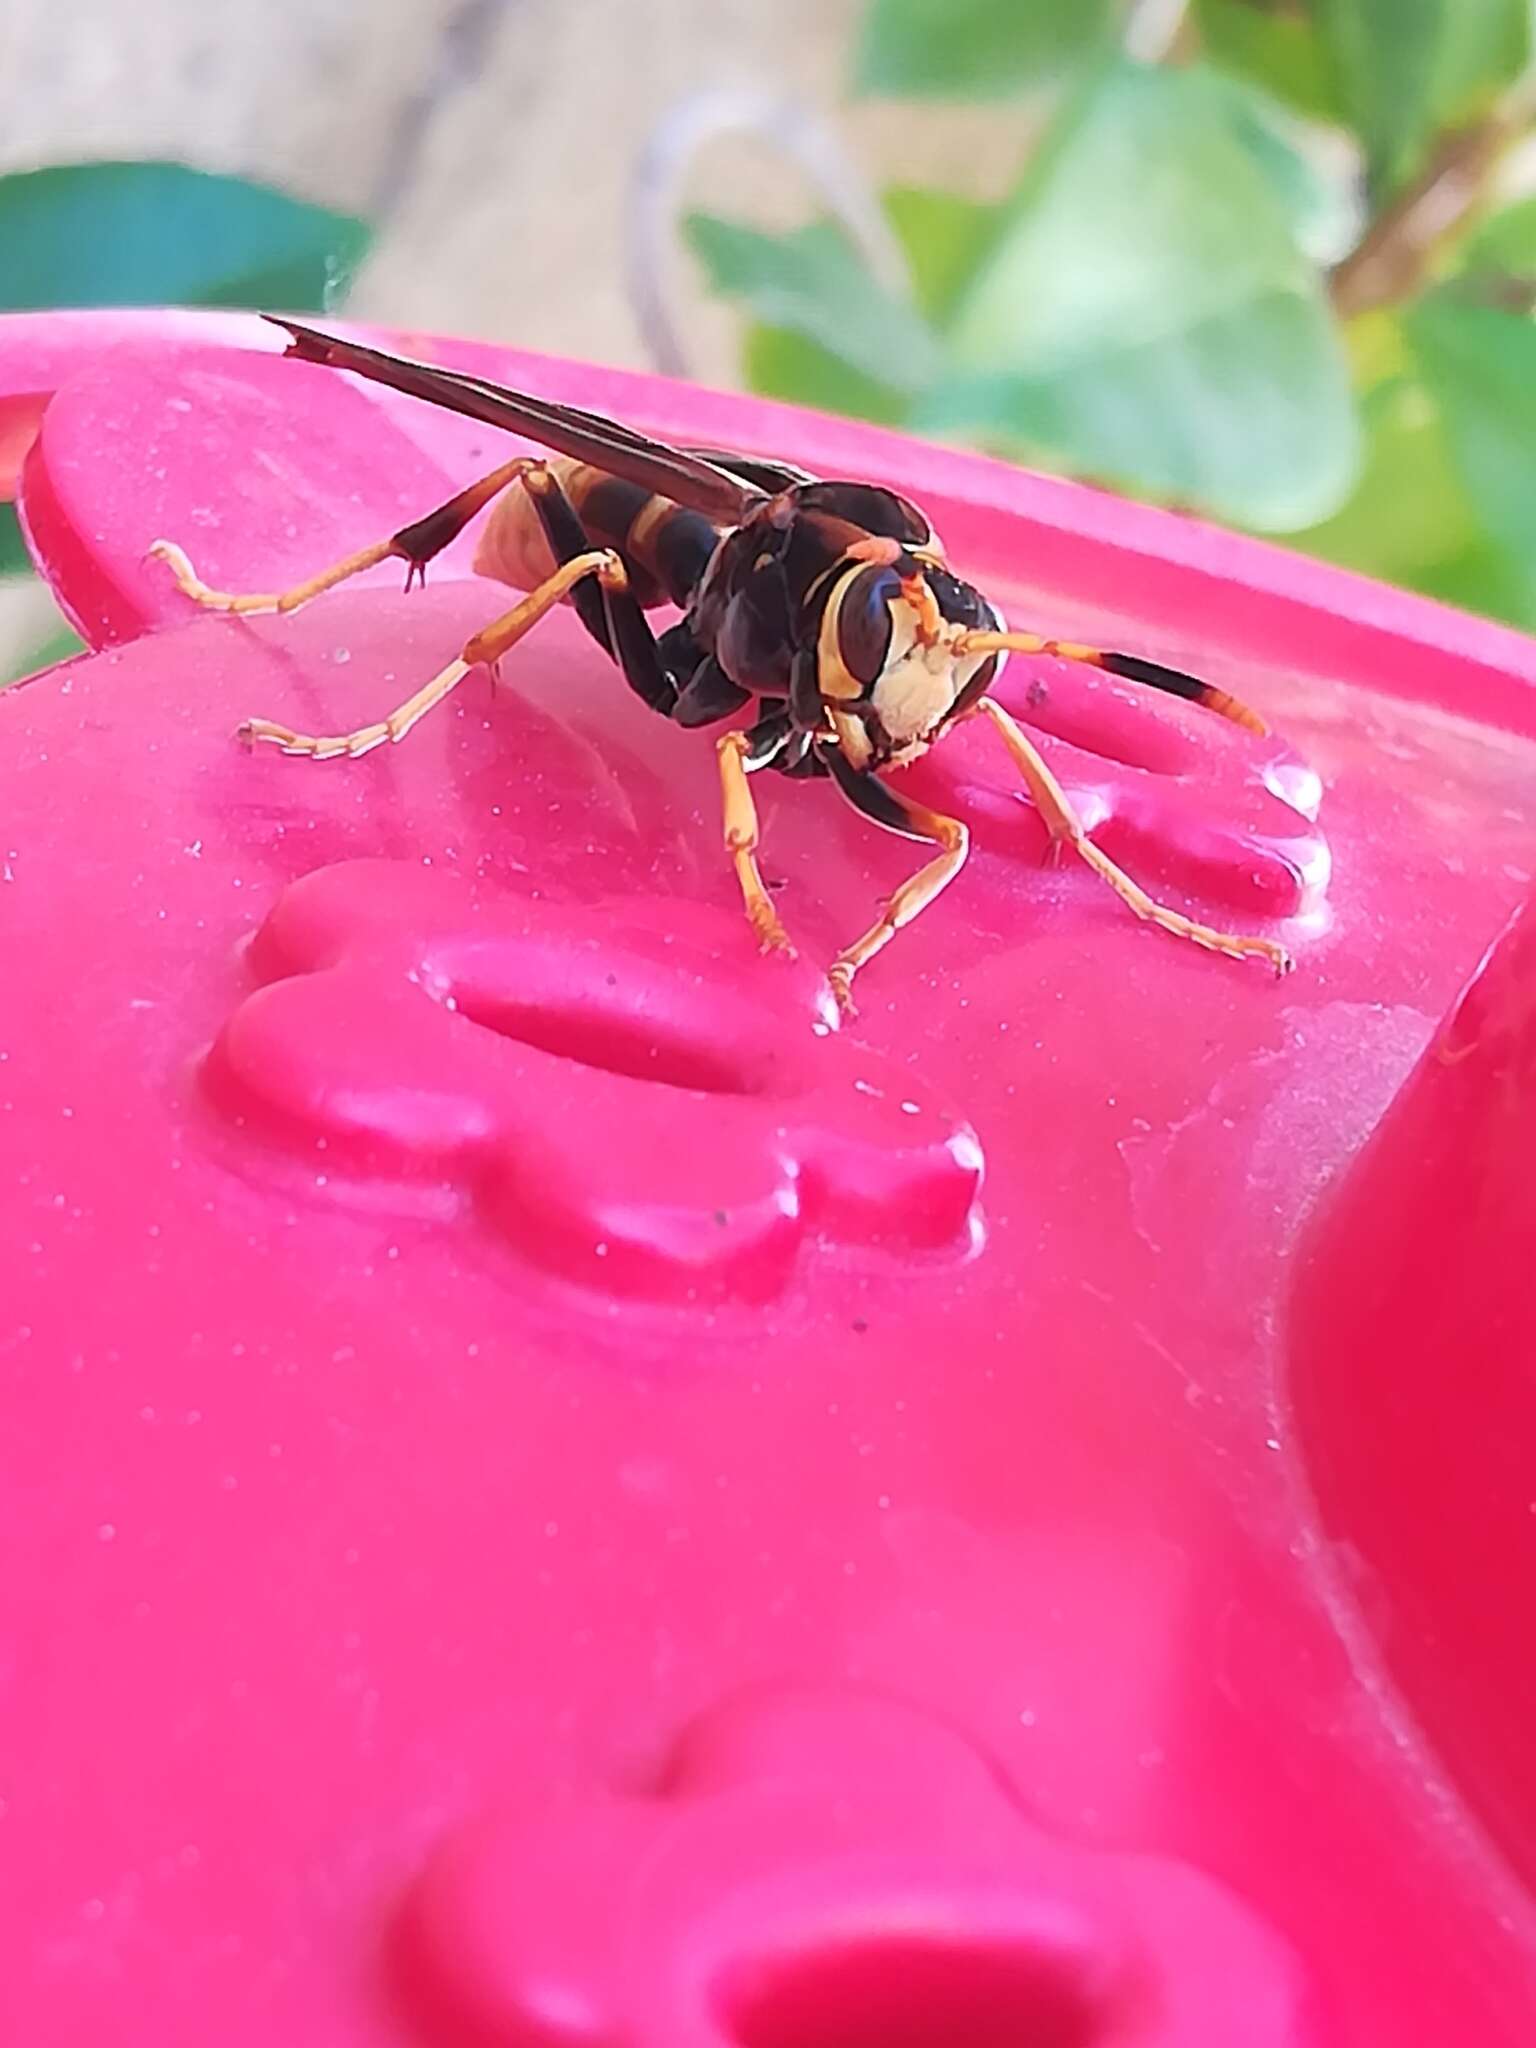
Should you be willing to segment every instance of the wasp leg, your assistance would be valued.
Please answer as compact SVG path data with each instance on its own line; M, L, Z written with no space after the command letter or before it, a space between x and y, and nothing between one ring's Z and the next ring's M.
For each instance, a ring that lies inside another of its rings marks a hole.
M407 564L406 587L425 580L426 567L500 491L543 466L536 458L515 458L454 496L432 512L389 537L354 553L282 592L234 594L211 588L198 577L184 549L164 538L152 543L147 554L166 563L182 592L200 607L220 612L244 615L289 614L327 591L390 558L403 559Z
M827 976L839 1007L846 1016L855 1014L850 990L855 974L923 911L960 872L969 851L969 834L964 823L922 806L898 794L872 774L855 770L838 748L830 745L817 750L845 797L864 815L888 830L938 845L942 851L892 894L878 923L836 957Z
M1183 672L1131 655L1103 650L1080 643L1053 640L1024 632L974 630L962 636L960 654L1015 651L1027 654L1049 654L1090 666L1194 703L1263 737L1269 730L1263 719L1239 699Z
M725 673L716 659L711 656L701 658L681 690L671 714L674 721L685 729L716 723L732 715L751 700L751 692L734 683Z
M382 720L345 734L322 736L305 735L265 719L251 718L239 728L242 738L276 745L286 753L320 759L361 756L380 744L398 742L477 665L493 665L584 578L594 575L621 588L624 580L623 564L611 550L593 550L568 562L503 615L468 639L455 659Z
M653 710L670 717L676 707L683 681L663 658L662 651L628 582L621 587L584 583L572 593L572 606L594 641L614 660L632 689ZM597 545L557 478L546 470L528 477L526 483L555 562L559 563L577 558Z
M717 743L722 794L725 847L735 867L748 919L764 951L782 951L794 958L794 949L770 899L755 858L760 836L756 807L747 778L750 769L768 764L773 755L756 750L751 734L737 731L723 735Z
M975 708L992 720L1054 838L1064 841L1119 895L1136 916L1212 951L1236 958L1255 957L1267 960L1279 975L1289 972L1294 963L1282 945L1266 939L1223 932L1197 922L1155 900L1095 845L1071 807L1069 800L1044 759L1010 714L992 698L982 697Z

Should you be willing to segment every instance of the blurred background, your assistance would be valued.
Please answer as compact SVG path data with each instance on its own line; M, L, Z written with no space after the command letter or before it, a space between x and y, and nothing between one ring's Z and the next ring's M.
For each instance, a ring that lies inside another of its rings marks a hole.
M2 0L0 21L0 308L174 301L324 310L732 384L888 422L1187 509L1527 627L1536 627L1536 98L1530 0L259 0ZM0 530L2 667L23 673L67 646L26 577L14 527Z

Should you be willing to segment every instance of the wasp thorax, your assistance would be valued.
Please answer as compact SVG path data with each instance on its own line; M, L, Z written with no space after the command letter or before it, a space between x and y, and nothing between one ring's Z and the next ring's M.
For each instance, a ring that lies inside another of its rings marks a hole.
M978 595L949 575L907 558L894 563L854 564L837 577L823 614L818 644L818 681L843 751L858 766L901 765L919 756L963 702L976 694L978 679L996 664L993 655L967 656L961 651L965 633L995 616Z

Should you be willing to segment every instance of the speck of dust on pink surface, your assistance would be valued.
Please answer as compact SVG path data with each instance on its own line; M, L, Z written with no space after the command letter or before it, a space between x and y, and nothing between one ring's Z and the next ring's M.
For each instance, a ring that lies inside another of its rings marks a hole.
M1525 2048L1535 2025L1536 1298L1529 1284L1536 1065L1536 649L1514 634L1141 507L844 423L652 381L417 337L392 344L691 442L750 448L905 490L1014 625L1124 648L1204 675L1264 710L1269 741L1060 660L1014 661L1001 687L1108 853L1191 916L1284 939L1298 963L1286 982L1142 928L1079 863L1045 863L1045 833L985 732L961 729L909 782L975 828L968 869L859 979L860 1016L839 1027L821 970L917 861L812 783L762 789L764 866L799 959L758 958L721 851L713 747L646 712L564 610L390 750L322 765L236 744L242 717L342 730L384 713L506 602L455 547L422 594L384 568L283 620L199 616L146 548L168 535L216 586L275 588L394 530L506 456L505 436L296 362L243 315L28 316L0 324L0 448L34 553L94 651L0 696L0 2033L28 2048L270 2048L1016 2048Z

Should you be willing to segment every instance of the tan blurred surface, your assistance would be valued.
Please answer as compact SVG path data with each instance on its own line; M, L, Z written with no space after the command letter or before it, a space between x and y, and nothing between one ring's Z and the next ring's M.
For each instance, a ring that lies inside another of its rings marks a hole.
M611 362L645 360L623 284L626 191L646 135L682 97L716 85L791 94L827 112L872 180L933 178L969 190L995 187L1019 152L1018 116L884 105L841 108L862 0L373 0L5 0L0 0L0 170L101 156L175 156L208 168L273 180L307 197L382 219L378 250L353 293L354 311ZM693 197L769 224L802 216L812 202L803 180L764 145L715 141L689 181ZM686 305L697 371L711 381L731 381L735 361L729 316L703 305L683 261L668 266L668 290Z
M644 367L649 360L626 288L627 204L640 154L671 109L712 89L790 98L821 113L868 184L933 181L976 193L998 189L1022 150L1020 114L846 102L851 56L863 0L33 0L0 0L0 172L86 159L166 157L263 180L376 222L376 250L351 292L350 310L363 317L490 338L595 361ZM815 192L783 152L764 139L718 137L700 152L685 186L688 199L766 226L787 226L816 208ZM688 372L717 385L737 381L736 315L704 296L685 256L674 250L662 266L661 287L685 343ZM39 591L0 589L0 674L43 636L49 611Z

